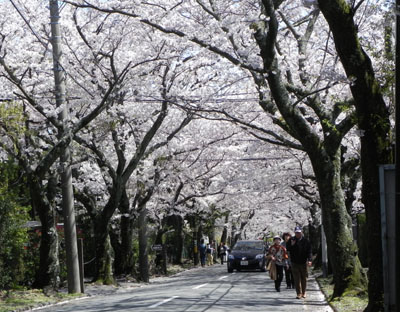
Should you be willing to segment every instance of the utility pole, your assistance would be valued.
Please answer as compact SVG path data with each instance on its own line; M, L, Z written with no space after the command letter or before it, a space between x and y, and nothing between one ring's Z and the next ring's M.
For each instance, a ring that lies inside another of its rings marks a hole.
M81 292L79 265L75 216L74 211L74 200L72 184L72 174L70 164L71 159L70 148L67 147L60 158L62 194L62 205L64 220L64 227L67 269L68 293L77 293ZM69 115L65 98L65 74L61 62L62 53L61 44L61 34L59 21L60 17L59 6L57 0L50 0L51 40L53 51L53 66L55 86L56 107L62 109L58 116L62 126L59 132L59 139L65 132L69 131L68 120L69 122Z

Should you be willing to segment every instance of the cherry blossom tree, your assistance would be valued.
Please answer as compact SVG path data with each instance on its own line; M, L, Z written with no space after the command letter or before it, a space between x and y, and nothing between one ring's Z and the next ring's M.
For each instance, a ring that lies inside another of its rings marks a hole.
M384 10L373 11L367 7L367 14L360 13L363 1L356 2L336 1L317 1L331 29L337 52L340 58L347 76L353 81L350 87L354 99L359 129L364 130L361 139L361 162L363 182L363 202L366 208L367 222L369 228L368 235L369 250L374 250L381 245L381 233L379 179L377 164L385 164L393 162L391 147L389 108L385 101L382 84L376 76L373 62L368 53L368 47L362 39L364 35L363 26L365 16L375 22L378 14L382 14ZM378 269L369 271L369 304L366 311L377 311L383 309L383 283L382 260L380 252L378 256L369 257L369 267ZM371 37L375 42L379 41L382 51L386 46L384 42L386 38L382 35ZM369 28L364 30L369 32Z
M340 295L349 285L363 283L360 264L357 258L346 250L355 250L351 233L351 220L345 208L344 196L340 181L341 161L341 143L343 138L354 125L354 112L348 91L341 97L331 97L342 88L347 88L345 79L330 74L334 71L340 72L336 59L328 54L331 45L325 41L327 29L318 17L320 11L314 10L310 13L304 10L301 2L246 1L245 3L232 2L228 3L211 1L207 3L202 1L161 4L156 6L136 3L133 7L127 3L99 3L86 1L77 7L91 8L107 13L129 16L166 34L174 34L179 40L183 39L209 51L248 72L251 76L259 95L259 103L265 112L285 134L279 135L275 132L253 124L259 138L280 143L306 152L310 158L316 178L321 200L322 213L329 244L328 249L332 256L335 281L335 294ZM308 48L312 45L321 46L322 54ZM319 66L313 68L309 61L313 56ZM332 68L331 72L325 73L321 69L328 67Z
M78 94L88 94L90 86L79 79L80 75L72 70L68 72L70 77L75 77L68 89L69 95L68 100L70 104L77 102L79 104L71 106L71 128L58 139L55 135L61 126L56 118L60 108L55 108L51 100L53 96L49 64L50 55L48 42L49 32L46 7L41 3L24 2L22 6L12 8L8 1L0 5L13 16L14 23L9 23L6 19L2 21L1 34L2 38L0 63L1 67L1 77L4 83L4 90L16 98L16 103L24 107L24 112L27 119L27 131L24 138L10 138L17 150L7 149L14 157L18 159L21 167L25 172L31 192L32 207L38 214L42 224L42 232L40 250L40 266L35 285L39 287L50 286L57 287L58 279L58 240L55 225L55 218L57 190L57 170L53 165L74 136L111 104L110 98L114 96L115 87L123 81L125 76L131 68L131 62L120 63L121 67L114 67L109 57L99 58L90 71L93 77L97 78L96 71L103 74L104 81L95 80L91 82L94 89L101 88L103 92L98 96L93 97L89 103L78 102L82 100ZM76 44L86 46L83 38L71 40L72 32L74 24L70 23L70 32L66 31L66 37ZM67 63L77 61L77 54L66 54ZM113 75L107 76L102 67L106 64L110 64ZM64 14L70 13L70 21L72 22L72 12L65 9ZM74 52L80 50L75 47Z

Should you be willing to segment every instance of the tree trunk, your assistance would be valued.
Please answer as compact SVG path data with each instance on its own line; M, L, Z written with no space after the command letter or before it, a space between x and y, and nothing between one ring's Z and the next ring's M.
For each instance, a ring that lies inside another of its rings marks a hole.
M149 270L147 240L148 242L147 231L147 210L145 205L143 205L140 210L138 223L139 225L139 262L140 280L143 282L149 282Z
M311 220L309 220L308 229L308 233L309 237L312 247L313 254L316 254L320 248L321 243L320 218L318 218L317 214L320 210L320 205L314 202L311 206L309 210L310 212Z
M168 217L168 225L172 226L174 230L173 234L172 249L172 254L173 264L181 265L182 263L182 256L184 244L183 227L183 219L181 216L177 215L173 215Z
M134 261L133 238L133 219L129 216L123 216L121 220L121 257L120 272L124 274L132 274L134 267Z
M341 187L340 170L341 170L340 151L338 150L335 156L331 158L327 157L324 159L320 157L315 159L311 158L318 186L321 202L323 223L327 240L328 253L330 256L332 267L334 274L334 281L335 285L334 290L333 297L341 296L344 291L355 286L364 285L366 281L365 277L362 272L362 268L359 260L357 256L357 248L353 241L352 232L352 221L346 209L344 194Z
M119 233L116 232L118 231L110 230L109 234L111 246L113 250L114 256L114 262L113 260L114 266L114 270L116 276L123 274L125 274L121 271L122 253Z
M122 196L120 205L119 210L122 215L120 225L120 234L118 239L118 235L114 235L117 237L114 240L113 246L115 253L115 259L114 264L115 268L115 272L117 275L122 274L128 274L128 275L133 273L134 265L133 237L134 220L130 214L129 210L130 206L129 199L125 191Z
M228 236L228 229L227 224L229 220L229 215L228 213L225 217L225 223L221 237L221 243L222 243L226 244Z
M51 176L48 181L47 195L40 182L36 181L34 177L28 177L29 185L32 203L32 205L39 216L42 225L41 229L40 250L40 260L39 267L32 287L39 288L45 288L49 287L55 290L58 289L60 268L59 261L59 243L56 225L54 202L55 196L57 192L56 187L57 181L55 176Z
M165 246L163 246L163 235L164 235L165 231L164 227L162 227L158 229L155 241L155 245L160 245L164 247L162 251L158 251L156 254L155 263L157 270L163 274L167 274L167 268L166 264L167 258L164 251L165 251Z
M343 138L354 124L352 117L348 116L338 124L334 113L329 113L321 108L322 103L316 98L305 102L318 112L325 111L319 115L320 122L324 135L323 140L312 128L297 105L293 103L286 84L283 82L275 47L277 42L279 27L279 23L276 10L280 3L272 0L262 0L265 12L269 18L268 25L256 28L255 38L259 46L263 60L264 73L268 75L265 78L276 106L283 117L284 122L276 121L280 126L301 143L301 149L307 153L311 161L317 181L321 202L321 206L323 217L323 224L327 235L328 249L331 255L335 286L334 291L334 296L340 296L347 288L362 287L364 283L361 267L356 253L356 249L352 241L351 226L351 220L345 208L344 196L340 182L340 145ZM259 103L267 112L271 112L269 105ZM255 75L255 80L262 88L264 83ZM260 94L261 100L265 94Z
M96 274L94 280L98 283L108 285L114 284L114 280L112 266L111 249L112 249L109 236L109 220L101 217L101 215L97 215L95 220L94 231L95 242L96 258Z
M364 131L361 141L361 164L363 185L362 190L362 196L366 211L368 232L368 249L373 257L369 257L368 271L369 283L368 288L369 302L366 311L384 311L383 288L382 253L375 250L382 250L380 208L379 180L378 165L391 163L393 162L391 150L389 112L385 103L379 83L375 77L372 62L361 46L358 36L358 28L353 19L354 13L349 4L342 0L319 0L319 6L329 25L334 38L336 49L346 72L347 77L351 77L354 81L350 88L355 100L359 129Z

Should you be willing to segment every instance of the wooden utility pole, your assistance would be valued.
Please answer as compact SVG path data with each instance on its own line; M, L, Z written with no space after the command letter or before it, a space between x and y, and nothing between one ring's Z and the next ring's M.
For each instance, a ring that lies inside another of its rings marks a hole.
M62 193L62 205L64 220L64 225L67 271L68 289L69 293L77 293L81 292L78 255L76 225L74 210L74 200L72 184L72 174L70 164L71 158L69 146L67 147L60 158ZM62 53L61 44L61 34L59 21L60 17L59 6L57 0L50 0L51 40L53 51L53 59L55 86L56 107L62 109L58 117L63 127L59 131L59 139L65 132L69 131L68 123L69 119L67 105L65 99L65 74L61 62Z

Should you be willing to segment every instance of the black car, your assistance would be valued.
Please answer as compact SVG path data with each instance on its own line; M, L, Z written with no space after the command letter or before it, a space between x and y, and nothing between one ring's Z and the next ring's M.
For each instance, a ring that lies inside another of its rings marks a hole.
M266 271L266 261L265 257L266 253L266 246L264 241L258 240L244 240L242 241L238 241L230 251L228 256L227 267L229 273L232 273L234 269L239 271L243 269L246 270L252 270L259 269L264 272Z

